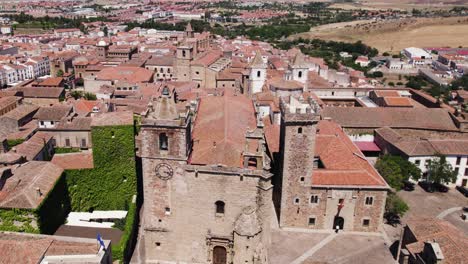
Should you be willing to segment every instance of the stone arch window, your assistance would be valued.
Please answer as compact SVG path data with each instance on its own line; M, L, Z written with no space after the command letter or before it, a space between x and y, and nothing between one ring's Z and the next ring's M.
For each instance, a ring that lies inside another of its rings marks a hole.
M300 126L298 129L298 134L302 134L303 130L302 126L301 128Z
M222 201L217 201L215 202L216 214L224 214L225 212L225 203Z
M261 77L261 71L257 71L257 77Z
M159 149L162 150L168 150L168 138L166 134L167 133L161 133L159 136Z
M160 73L163 73L163 68L160 68Z
M311 195L310 199L310 203L315 204L317 204L319 201L319 196L317 195Z
M182 52L182 56L185 57L186 57L186 51L184 49Z
M302 78L303 73L301 72L303 71L299 71L298 74L298 78Z

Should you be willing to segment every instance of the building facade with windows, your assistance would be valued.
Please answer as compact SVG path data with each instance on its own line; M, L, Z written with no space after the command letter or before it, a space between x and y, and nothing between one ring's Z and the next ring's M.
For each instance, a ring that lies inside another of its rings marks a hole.
M438 154L444 155L447 161L458 175L456 181L447 185L452 187L455 185L468 187L468 135L465 133L457 133L447 134L443 140L438 137L429 138L431 137L402 136L399 131L388 127L375 130L375 142L384 152L404 157L421 169L423 175L422 179L426 179L430 180L430 175L428 168L430 162L436 158Z
M383 179L354 144L339 125L330 120L320 120L320 107L313 99L305 100L292 97L281 99L281 120L279 142L279 171L281 175L274 184L275 188L275 205L279 211L280 227L287 227L321 229L342 229L347 230L377 232L382 222L386 198L389 187Z
M142 120L140 153L142 161L144 196L145 203L141 230L147 263L213 263L217 264L236 263L268 263L266 247L269 243L270 220L273 213L271 201L272 191L271 179L272 175L269 171L269 160L265 153L265 143L262 130L258 126L252 101L242 96L213 96L202 98L198 104L187 107L177 102L175 91L164 86L160 96L150 101L148 114Z

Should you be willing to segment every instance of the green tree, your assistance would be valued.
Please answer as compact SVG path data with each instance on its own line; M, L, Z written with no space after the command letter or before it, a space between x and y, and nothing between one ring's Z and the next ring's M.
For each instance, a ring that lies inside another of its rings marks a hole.
M108 36L108 29L106 25L103 29L104 36L108 37L106 36Z
M83 97L83 92L76 90L74 90L70 92L70 96L74 98L76 100L82 97Z
M64 74L64 72L60 69L59 69L56 74L57 77L62 77Z
M391 187L398 191L402 188L404 184L403 181L411 179L417 180L421 178L421 170L417 166L405 159L400 156L390 155L384 155L379 158L375 166L378 171L384 178Z
M436 158L432 159L429 164L428 169L428 181L430 181L436 183L446 184L449 183L453 183L455 182L457 178L457 174L453 169L451 165L447 162L446 156L440 154L436 154Z
M403 182L404 178L401 171L400 167L398 163L390 159L385 159L379 158L377 162L376 163L375 167L377 170L391 187L397 190L401 190L403 186Z
M93 101L97 100L97 98L95 94L88 92L86 92L83 96L84 99L88 100Z
M387 197L386 203L385 206L385 213L388 214L397 215L401 217L408 211L409 207L405 202L405 201L400 198L397 194L393 193L389 193Z

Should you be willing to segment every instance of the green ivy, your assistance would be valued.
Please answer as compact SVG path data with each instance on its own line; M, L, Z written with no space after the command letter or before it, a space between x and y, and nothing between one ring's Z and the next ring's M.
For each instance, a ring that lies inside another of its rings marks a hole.
M112 210L128 210L122 237L119 243L112 246L112 254L114 259L124 260L129 258L129 251L133 236L136 229L136 217L138 217L136 204L132 202L133 197L137 191L137 182L135 158L135 152L134 135L135 129L133 125L127 126L117 126L93 127L91 132L93 145L93 155L94 169L70 170L66 171L68 190L71 201L71 207L73 211Z
M7 140L8 147L11 148L20 144L24 142L26 140L19 138L21 139L17 139Z
M124 210L128 209L129 202L136 193L136 174L134 150L134 126L116 126L112 127L92 127L93 156L94 164L94 169L71 170L67 171L67 183L69 190L71 201L71 207L73 211L112 210Z
M68 193L65 177L62 175L57 181L54 186L36 209L16 209L4 208L0 209L0 230L5 231L23 232L32 233L53 234L59 226L63 224L70 209Z
M59 148L55 148L54 152L56 153L54 154L60 154L73 153L80 152L80 149L78 148L61 148L57 147Z
M33 210L19 209L0 209L0 230L5 231L19 232L36 233L40 233L39 228L33 225L33 221L35 221L35 216Z

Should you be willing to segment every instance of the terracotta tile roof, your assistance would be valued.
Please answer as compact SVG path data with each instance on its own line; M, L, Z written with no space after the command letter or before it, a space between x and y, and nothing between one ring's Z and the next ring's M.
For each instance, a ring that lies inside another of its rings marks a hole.
M413 105L411 98L403 97L384 97L385 104L386 106L401 107L412 107Z
M59 121L64 118L68 116L71 112L72 111L72 107L71 106L59 105L54 105L56 106L42 107L40 108L34 116L35 119L42 120Z
M5 183L0 193L0 207L9 208L36 209L47 195L53 187L62 174L63 169L49 162L41 161L31 161L14 167L12 170L13 175L6 179ZM39 189L40 195L38 192Z
M395 90L375 90L373 91L377 97L400 97L400 94Z
M0 263L8 264L12 263L31 264L41 263L44 257L48 257L74 255L76 261L80 254L87 257L94 256L98 256L98 248L95 242L95 236L91 239L76 237L56 236L33 234L9 232L0 232L0 250L2 253L2 257ZM69 262L62 258L58 257L57 262ZM105 241L106 245L108 242L106 239ZM51 261L54 259L49 259L47 260Z
M37 86L44 86L53 87L57 87L61 86L62 82L63 82L63 78L61 77L50 77L39 83L38 84Z
M389 188L384 180L366 159L359 149L343 131L339 125L332 121L323 120L318 123L314 156L319 158L325 168L314 169L310 178L310 184L314 186L353 186L368 187ZM268 119L265 123L265 136L270 152L279 151L279 144L280 136L279 125L270 125Z
M334 122L325 120L319 122L318 127L318 131L314 155L319 157L321 162L325 168L314 170L311 179L312 185L353 185L366 186L389 187L384 180L367 160L359 149L344 132L340 126Z
M417 241L411 244L407 245L407 247L413 254L420 253L424 247L424 242L430 241L434 241L439 244L440 248L441 248L444 259L443 263L454 264L464 263L468 258L468 238L464 235L462 231L458 229L450 223L446 221L432 218L420 218L416 219L410 219L407 224Z
M64 88L60 87L21 87L19 88L15 88L16 91L22 92L24 97L29 98L57 98L57 100L64 91Z
M427 139L404 137L400 135L397 131L388 127L385 127L375 130L376 135L392 145L398 149L404 154L408 156L432 156L438 153L445 155L468 155L468 137L457 139Z
M174 56L164 56L156 57L157 56L153 57L147 61L146 60L146 65L149 66L165 66L170 67L174 66L175 62L175 60Z
M229 167L240 167L242 164L242 156L246 143L245 135L248 130L252 130L256 128L256 122L254 109L252 101L243 96L219 96L205 97L201 99L198 113L195 121L193 135L193 151L190 159L190 163L195 164L210 164L208 165L222 164Z
M215 51L210 51L195 59L191 64L193 65L197 65L208 66L212 64L222 57L222 52L217 50L213 50Z
M55 130L61 130L80 131L89 131L91 130L91 126L92 118L90 117L76 117L71 120L72 121L65 120L59 123L55 128Z
M88 151L88 152L69 153L63 154L55 154L52 159L51 162L56 165L66 170L75 169L89 169L94 168L92 152Z
M394 128L413 128L435 130L439 130L458 131L458 129L452 120L447 110L435 108L382 108L346 107L324 107L322 111L322 117L328 117L334 120L344 127L349 128L378 128L388 126Z
M129 67L119 66L117 67L106 67L101 70L96 76L97 81L98 80L126 81L133 83L138 83L151 82L153 78L153 72L149 70L143 68L135 67Z
M36 112L39 108L38 106L32 105L28 105L24 104L26 105L21 105L14 109L10 111L1 117L3 117L10 118L16 120L20 120L30 114Z
M95 243L74 242L68 241L53 240L45 255L48 256L52 256L61 255L59 256L68 255L82 255L97 254L98 251Z
M8 96L4 97L0 97L0 108L4 106L5 106L15 103L15 102L19 101L20 98L13 96Z
M52 139L51 135L45 132L38 132L31 137L31 138L24 142L16 146L15 145L15 150L13 152L23 156L28 160L33 160L44 148L47 143Z
M25 240L20 240L15 236L7 236L0 232L0 252L2 252L2 257L0 262L5 264L12 263L35 264L40 263L48 248L53 240L45 238Z
M304 85L301 83L297 81L293 80L285 80L282 78L274 78L274 79L270 81L270 84L271 88L283 90L300 90L304 88Z
M128 125L132 125L134 124L133 117L133 113L131 112L126 111L124 112L110 112L98 114L92 117L91 127L98 126L113 126Z
M272 124L269 116L268 116L263 119L264 126L265 141L267 142L268 148L271 154L275 153L279 153L279 148L280 148L279 144L280 132L280 126L278 125Z

